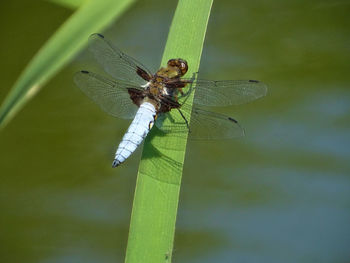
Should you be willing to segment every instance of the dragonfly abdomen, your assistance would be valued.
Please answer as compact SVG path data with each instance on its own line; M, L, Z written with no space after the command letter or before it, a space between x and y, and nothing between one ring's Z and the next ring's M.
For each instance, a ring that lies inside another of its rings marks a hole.
M118 147L116 152L115 159L113 162L112 167L116 167L127 159L136 149L142 142L149 132L153 125L156 113L156 109L151 103L147 102L143 102L140 106L132 122Z

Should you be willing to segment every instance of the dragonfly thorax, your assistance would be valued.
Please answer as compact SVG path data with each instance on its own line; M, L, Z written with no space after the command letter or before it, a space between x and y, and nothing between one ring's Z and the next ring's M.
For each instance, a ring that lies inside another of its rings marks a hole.
M156 74L155 73L156 78L158 77L166 79L170 79L177 78L181 77L185 75L188 69L188 66L186 60L180 59L181 58L177 59L170 59L167 64L167 67L163 67L158 70Z

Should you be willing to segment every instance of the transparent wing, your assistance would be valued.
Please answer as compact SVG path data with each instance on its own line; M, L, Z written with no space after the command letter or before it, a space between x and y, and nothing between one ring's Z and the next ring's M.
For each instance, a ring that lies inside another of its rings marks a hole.
M244 136L244 130L240 126L236 120L231 117L221 114L204 110L196 107L192 109L190 132L190 138L193 137L192 139L208 140L217 139L229 139Z
M221 114L208 111L195 107L193 107L192 111L190 124L189 139L194 140L208 140L229 139L244 136L244 130L240 126L236 120L228 116ZM164 133L169 133L173 136L182 136L188 132L188 128L184 120L179 121L175 121L169 113L162 113L158 118L156 122L156 126ZM182 107L180 109L186 118L188 117L188 111ZM164 122L168 118L170 122ZM176 109L172 111L176 113Z
M122 81L117 81L111 80L95 73L90 72L86 71L80 71L75 74L74 79L75 83L82 91L102 108L106 112L115 117L126 119L132 119L137 111L137 106L133 104L128 93L128 88L137 88L127 83Z
M110 43L105 39L103 35L99 34L92 34L89 38L89 49L94 55L96 59L106 72L112 76L113 78L131 82L132 83L140 86L148 82L144 79L150 78L152 74L148 69L139 62L124 53Z
M267 91L267 86L263 83L259 81L253 80L233 80L219 81L205 80L197 79L199 80L194 80L192 84L188 84L188 86L192 86L195 91L194 103L198 105L211 106L225 106L243 104L254 100L266 95Z

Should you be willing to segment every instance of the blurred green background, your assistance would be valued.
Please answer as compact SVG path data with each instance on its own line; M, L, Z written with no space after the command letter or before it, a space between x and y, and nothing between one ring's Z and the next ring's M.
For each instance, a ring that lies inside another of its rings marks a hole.
M234 116L246 129L246 137L230 141L216 142L189 142L186 157L177 223L173 261L178 262L350 262L350 225L350 93L349 86L350 38L349 1L228 1L214 1L203 53L199 77L207 79L258 79L268 84L269 92L267 97L245 105L214 110ZM110 167L116 148L130 122L108 116L74 86L73 75L78 69L95 69L97 64L88 52L84 51L46 86L0 134L0 262L123 262L125 253L135 183L141 149L116 170ZM15 1L0 3L0 26L1 30L0 65L2 80L0 95L2 101L22 70L37 51L60 25L71 15L73 11L46 1ZM103 33L122 50L156 70L159 66L169 27L177 1L137 1L119 20Z

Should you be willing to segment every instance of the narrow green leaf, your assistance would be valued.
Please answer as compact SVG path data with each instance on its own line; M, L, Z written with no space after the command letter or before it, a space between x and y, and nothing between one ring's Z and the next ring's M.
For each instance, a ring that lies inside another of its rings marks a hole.
M0 128L2 128L23 106L44 84L76 55L87 43L87 37L92 33L100 31L111 23L127 9L134 0L104 0L96 1L92 0L87 2L70 17L54 34L39 51L33 58L14 85L0 108Z
M137 179L126 256L125 263L131 263L142 262L146 263L171 262L178 201L187 140L187 134L182 137L160 136L154 128L145 142ZM170 58L181 58L186 59L189 65L188 77L192 77L191 73L197 72L199 67L201 54L210 12L213 0L180 0L173 19L162 61L163 67ZM176 119L181 118L176 110L172 115ZM186 103L192 104L193 94Z

